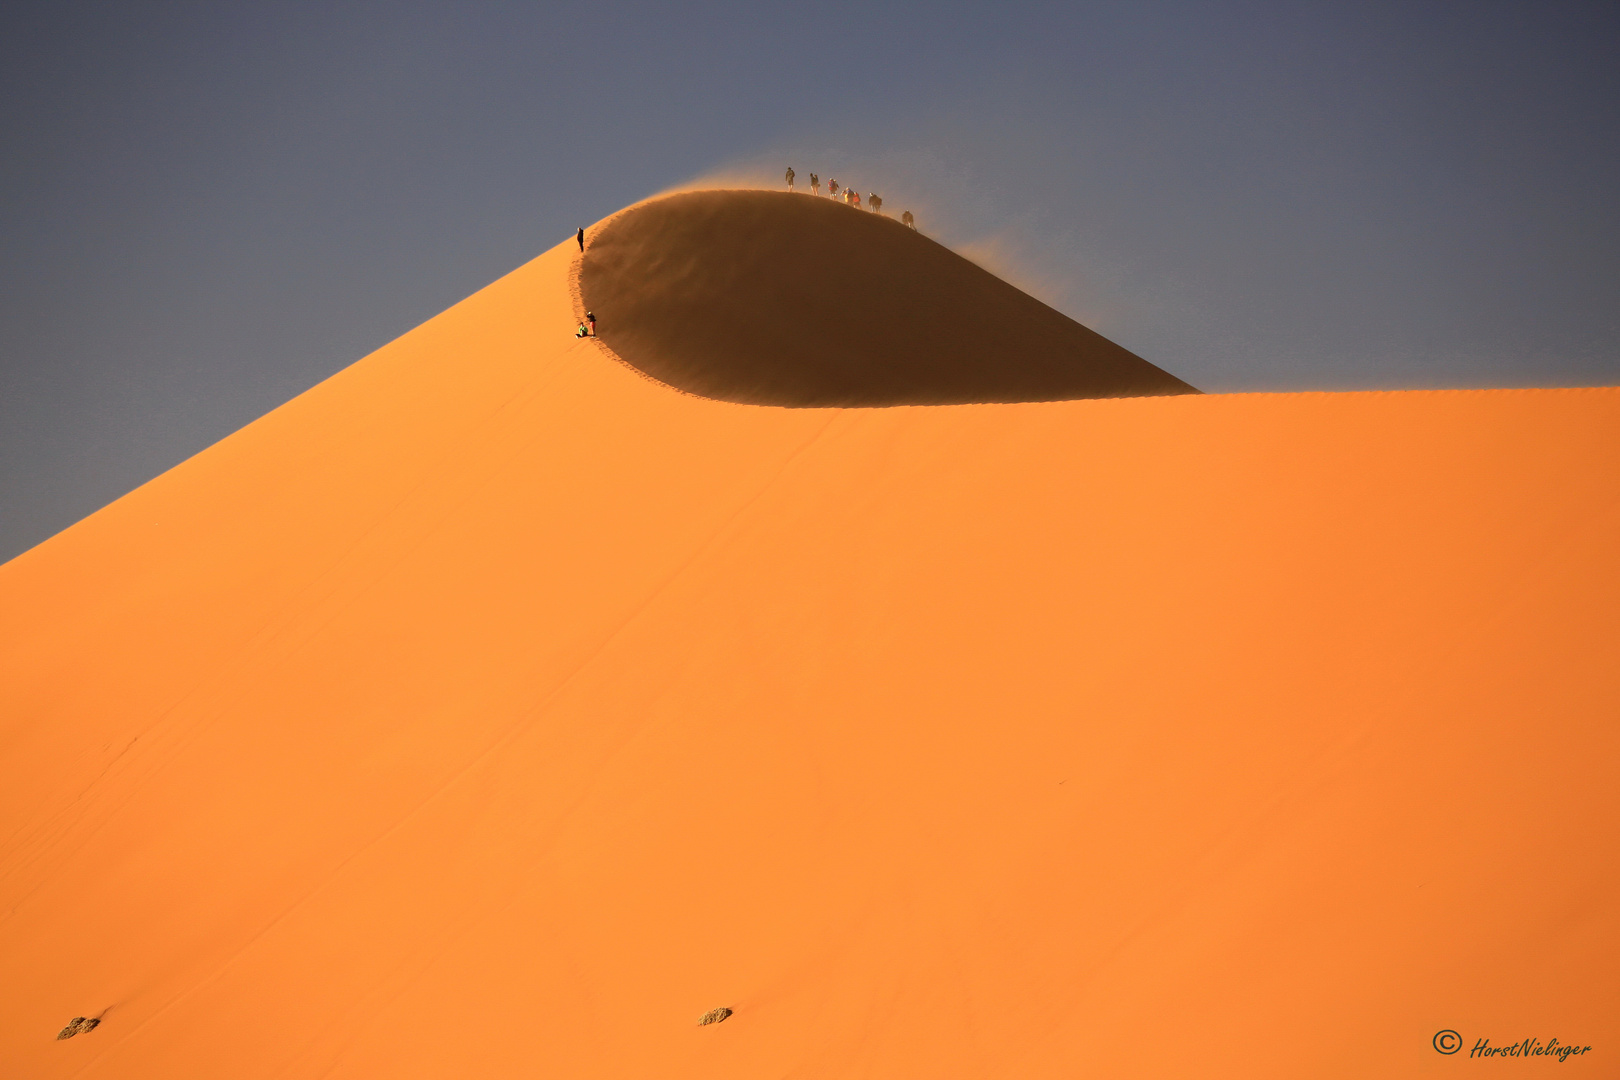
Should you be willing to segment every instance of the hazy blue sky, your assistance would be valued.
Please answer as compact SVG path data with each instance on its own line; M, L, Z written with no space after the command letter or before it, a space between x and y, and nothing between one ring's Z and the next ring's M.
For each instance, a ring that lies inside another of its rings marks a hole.
M400 334L585 225L647 194L709 174L775 179L788 163L882 192L890 210L913 208L926 231L1205 390L1591 385L1620 383L1620 2L1346 2L971 4L313 4L11 3L0 14L0 560L20 552Z

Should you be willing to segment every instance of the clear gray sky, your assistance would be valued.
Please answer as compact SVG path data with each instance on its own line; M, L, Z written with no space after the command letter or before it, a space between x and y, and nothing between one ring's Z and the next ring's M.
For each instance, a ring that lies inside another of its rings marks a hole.
M10 0L0 15L0 560L21 552L409 329L585 225L655 191L712 174L774 181L788 164L883 193L889 210L915 209L922 228L1196 386L1215 391L1616 384L1620 376L1620 9L1615 0L988 4L786 4L34 3Z

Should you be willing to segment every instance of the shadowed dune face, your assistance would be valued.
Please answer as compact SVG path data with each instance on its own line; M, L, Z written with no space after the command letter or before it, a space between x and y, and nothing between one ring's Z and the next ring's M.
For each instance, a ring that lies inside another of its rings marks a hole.
M579 278L584 302L600 319L600 337L626 362L670 386L705 397L738 403L804 407L1003 403L1197 393L1194 388L891 218L810 196L758 191L699 191L653 200L614 217L590 242Z

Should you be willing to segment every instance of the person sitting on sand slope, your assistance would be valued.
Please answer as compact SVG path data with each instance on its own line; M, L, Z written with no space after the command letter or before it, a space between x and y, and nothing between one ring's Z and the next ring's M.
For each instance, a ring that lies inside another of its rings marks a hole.
M580 322L577 327L576 338L584 338L590 336L588 328L584 322Z

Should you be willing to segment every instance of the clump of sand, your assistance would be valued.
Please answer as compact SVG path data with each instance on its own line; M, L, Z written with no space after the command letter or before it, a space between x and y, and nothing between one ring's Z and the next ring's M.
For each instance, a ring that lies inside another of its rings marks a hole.
M73 1018L57 1035L57 1040L64 1040L73 1037L78 1034L86 1033L96 1028L100 1022L99 1018L87 1018L82 1016Z

